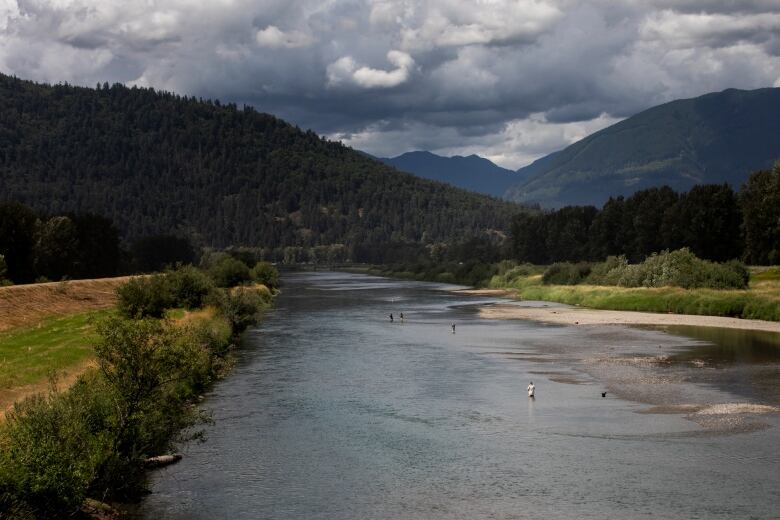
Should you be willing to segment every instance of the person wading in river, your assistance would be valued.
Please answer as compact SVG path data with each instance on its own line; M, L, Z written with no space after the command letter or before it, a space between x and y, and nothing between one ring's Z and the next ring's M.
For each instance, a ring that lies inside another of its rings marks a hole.
M389 316L389 317L391 324L394 320L392 312Z
M531 381L527 388L529 398L535 398L535 387L532 381Z

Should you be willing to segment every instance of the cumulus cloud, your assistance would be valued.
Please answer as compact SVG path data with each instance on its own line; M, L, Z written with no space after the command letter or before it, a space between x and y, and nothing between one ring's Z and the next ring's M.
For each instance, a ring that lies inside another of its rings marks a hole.
M351 56L342 57L331 64L327 67L328 85L334 87L346 84L353 84L363 88L391 88L403 84L408 80L415 63L411 56L403 51L392 50L387 53L387 60L397 68L389 71L362 66L358 68L355 61Z
M272 24L267 27L257 32L256 39L258 44L263 47L276 48L299 48L306 47L314 43L314 39L308 34L296 30L284 32Z
M610 123L659 103L732 87L749 89L780 84L780 4L775 0L518 0L215 0L153 0L121 2L98 0L0 0L0 71L35 80L89 85L115 81L248 104L373 153L392 156L410 149L428 149L441 153L479 153L510 167L518 167Z
M405 11L406 15L397 21L401 27L401 36L404 49L429 49L435 47L455 47L478 44L505 44L515 41L531 41L549 27L561 16L561 12L554 3L536 0L479 0L475 2L445 1L436 2L423 2L419 10Z
M759 45L770 40L770 35L780 30L780 13L768 13L744 15L715 13L680 14L670 10L666 10L648 17L639 30L644 40L655 40L677 48L720 47L727 47L745 43L755 43Z

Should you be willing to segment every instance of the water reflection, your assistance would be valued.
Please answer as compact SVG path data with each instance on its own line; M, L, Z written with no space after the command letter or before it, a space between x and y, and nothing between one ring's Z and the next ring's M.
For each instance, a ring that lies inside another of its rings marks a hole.
M701 360L708 363L720 365L727 364L773 364L780 363L780 334L771 332L720 328L675 325L658 328L670 334L698 339L705 342L692 347L688 346L680 352L670 357L671 361L688 361Z

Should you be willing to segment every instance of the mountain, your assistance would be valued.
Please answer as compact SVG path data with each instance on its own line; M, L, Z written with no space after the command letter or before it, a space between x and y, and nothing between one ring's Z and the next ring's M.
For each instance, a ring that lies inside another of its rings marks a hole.
M95 89L63 85L49 86L0 75L0 200L15 200L49 215L88 211L112 218L126 240L163 233L179 232L206 246L242 245L275 248L341 244L352 249L373 244L460 241L473 236L486 236L505 231L521 207L400 172L351 149L252 109L146 89L104 84Z
M444 157L425 151L413 151L391 158L377 159L400 170L411 173L424 178L446 183L475 192L501 197L509 187L519 182L524 178L521 174L498 166L487 159L475 155L463 156Z
M643 188L667 185L678 191L686 191L696 184L715 183L728 183L738 189L754 170L769 168L780 156L780 139L776 130L780 127L780 87L747 91L731 89L691 99L678 100L651 108L591 135L562 150L542 158L517 171L528 179L507 190L505 198L525 203L536 202L547 207L558 207L566 205L603 204L610 196L631 194Z

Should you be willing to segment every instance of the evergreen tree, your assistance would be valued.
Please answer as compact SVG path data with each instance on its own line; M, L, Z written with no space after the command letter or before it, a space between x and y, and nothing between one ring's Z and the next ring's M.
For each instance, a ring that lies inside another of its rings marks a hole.
M741 190L739 199L743 216L743 226L745 241L745 258L748 263L760 265L765 264L780 264L780 163L776 163L771 171L760 171L752 174Z
M78 272L77 263L79 255L79 245L77 228L71 219L66 216L55 216L40 224L36 234L37 238L34 249L35 261L34 260L35 270L38 275L50 280L56 281Z
M35 277L33 255L38 217L31 209L19 203L13 202L0 203L0 252L5 258L8 278L17 283L31 282Z
M724 261L741 257L742 252L741 227L742 217L736 195L727 184L722 185L701 185L693 187L688 193L682 195L677 202L668 210L662 235L675 238L664 246L668 249L676 249L687 246L697 257L715 261Z

